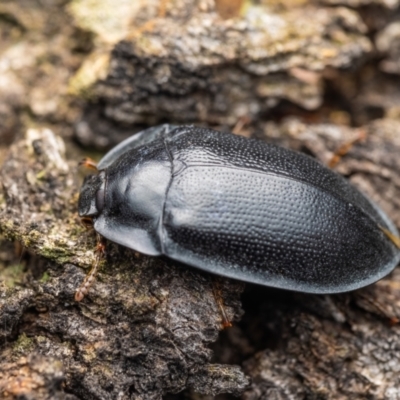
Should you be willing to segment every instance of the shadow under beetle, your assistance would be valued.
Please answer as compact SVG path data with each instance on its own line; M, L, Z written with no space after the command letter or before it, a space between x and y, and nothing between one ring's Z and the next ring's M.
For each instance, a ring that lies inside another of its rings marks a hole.
M96 232L107 239L147 255L162 255L215 274L272 287L319 294L345 292L371 284L388 274L398 263L400 258L398 231L383 211L342 177L308 156L260 141L198 127L164 125L145 130L122 142L103 157L97 167L99 173L86 177L79 197L79 214L83 219L91 221ZM87 292L99 261L76 294L76 299L81 300Z

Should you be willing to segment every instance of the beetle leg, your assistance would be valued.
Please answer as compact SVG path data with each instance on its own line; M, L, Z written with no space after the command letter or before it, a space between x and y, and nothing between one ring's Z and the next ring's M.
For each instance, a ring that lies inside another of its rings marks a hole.
M221 288L219 282L215 279L212 283L212 289L214 298L217 305L220 311L220 312L222 319L222 325L224 329L227 328L232 327L232 324L229 319L226 313L223 301L223 298Z
M97 171L98 171L97 164L95 161L90 158L84 158L84 159L80 161L78 165L80 166L84 166L86 168L91 169Z
M83 300L94 280L101 260L105 253L105 241L98 234L98 241L96 249L96 258L94 263L90 271L86 276L83 282L77 290L74 297L75 301L79 302Z
M344 143L336 150L328 164L329 167L332 168L336 166L339 163L340 159L348 153L353 145L358 142L361 141L365 140L366 136L366 134L364 130L360 130L354 138Z
M392 233L387 229L383 227L379 226L379 227L383 232L392 242L396 247L400 249L400 237L397 236Z
M232 133L240 135L245 136L244 131L245 126L251 123L251 120L249 116L243 116L239 118L232 130Z

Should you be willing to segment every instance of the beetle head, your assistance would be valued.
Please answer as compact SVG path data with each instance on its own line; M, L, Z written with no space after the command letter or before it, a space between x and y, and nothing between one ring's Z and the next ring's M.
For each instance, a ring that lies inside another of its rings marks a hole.
M103 171L96 175L89 175L85 177L84 182L81 189L78 204L78 209L79 215L83 221L87 221L99 215L103 209L104 205L105 183L105 175L104 171Z

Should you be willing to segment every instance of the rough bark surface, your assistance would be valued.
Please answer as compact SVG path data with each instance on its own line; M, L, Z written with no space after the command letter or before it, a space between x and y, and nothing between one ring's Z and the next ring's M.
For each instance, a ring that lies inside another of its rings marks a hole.
M268 111L284 99L291 101L309 110L319 107L323 101L322 70L328 67L348 67L353 63L363 59L372 50L371 42L365 35L367 28L357 14L347 8L328 8L312 4L302 7L285 7L250 4L242 18L224 19L217 11L214 1L195 2L191 0L162 2L165 6L161 11L152 5L131 9L132 26L113 49L108 70L105 77L91 86L90 91L102 105L88 108L77 128L77 137L84 143L94 142L99 146L111 144L126 134L124 127L134 124L154 124L167 119L183 123L196 121L211 124L233 124L241 117L251 117ZM98 26L85 18L86 3L78 0L72 3L72 12L81 25L99 32ZM74 89L80 92L88 89L81 79L76 79ZM110 121L119 128L111 137L108 133ZM105 42L111 38L102 30L99 35ZM76 77L85 76L83 72Z
M110 243L99 274L83 303L73 301L74 293L94 260L95 235L82 227L76 213L80 182L77 163L84 154L98 157L97 153L144 127L160 122L179 123L193 122L267 140L310 154L326 164L342 144L364 134L334 168L376 201L400 228L400 167L399 2L395 0L326 0L310 3L288 1L179 0L121 1L118 8L113 0L3 0L0 4L0 395L4 399L231 399L234 394L244 399L400 399L400 274L398 270L371 287L347 294L331 296L311 296L246 285L240 302L244 284L223 279L216 280L233 328L222 331L220 312L213 296L214 277L164 259L149 258Z

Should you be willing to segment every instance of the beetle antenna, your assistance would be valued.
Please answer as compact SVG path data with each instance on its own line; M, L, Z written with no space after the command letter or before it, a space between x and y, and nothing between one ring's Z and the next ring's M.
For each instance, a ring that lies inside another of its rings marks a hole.
M75 301L79 302L83 300L94 280L100 264L100 262L103 257L105 253L105 242L103 238L99 235L97 235L98 240L95 252L96 252L96 257L93 265L90 271L86 276L83 282L77 290L74 297Z
M214 280L212 283L212 288L214 299L220 311L222 318L222 325L224 329L227 328L232 327L232 324L228 317L224 306L222 293L220 285L218 281Z
M95 161L90 158L84 158L84 159L80 161L78 165L90 169L97 171L98 171L97 164Z

